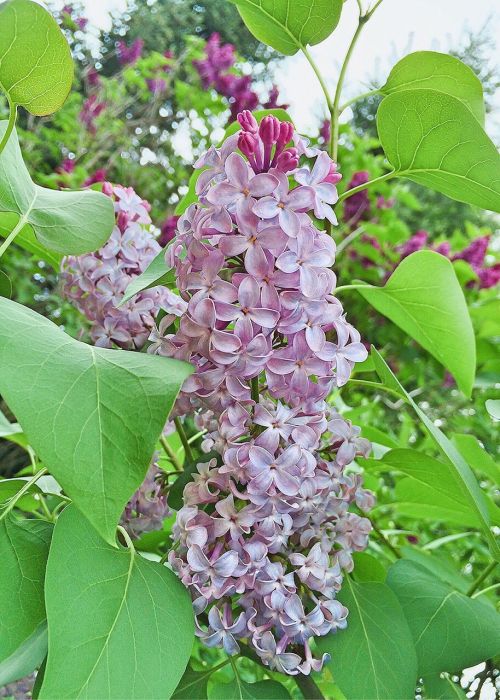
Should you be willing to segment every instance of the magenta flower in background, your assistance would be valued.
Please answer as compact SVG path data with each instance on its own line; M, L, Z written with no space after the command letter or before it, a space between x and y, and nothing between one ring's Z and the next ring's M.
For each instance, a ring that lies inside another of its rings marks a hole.
M142 39L138 38L129 46L123 41L118 41L116 49L119 62L122 66L129 65L133 65L141 57L144 43Z
M163 223L161 227L161 233L158 242L162 248L164 247L174 238L178 220L180 217L173 215L168 217Z
M100 102L96 95L90 95L84 102L79 117L90 133L95 134L96 132L96 127L94 123L95 119L103 112L107 105L105 102Z
M356 227L360 220L362 220L369 211L370 207L370 202L367 190L362 190L347 198L344 203L343 220L352 227ZM370 174L366 171L360 171L354 174L347 186L347 190L352 189L362 184L367 183L370 179Z
M354 364L368 356L357 332L346 320L342 305L334 296L336 278L331 269L335 255L334 240L314 225L314 215L334 203L339 173L327 154L309 147L289 124L267 116L259 125L251 113L238 114L240 132L228 138L219 150L213 147L195 165L205 168L198 181L198 199L180 218L166 259L175 269L182 304L180 323L172 328L172 317L153 330L149 351L192 362L196 370L183 386L173 412L178 416L194 412L196 426L205 433L201 449L217 453L217 459L202 459L191 482L186 485L174 528L174 544L168 562L192 595L198 635L207 645L221 647L231 654L238 654L241 643L248 644L268 667L291 675L320 670L327 657L313 658L311 640L347 626L347 610L335 599L345 572L353 568L352 552L365 549L371 525L367 519L349 512L351 502L366 510L374 504L373 494L362 489L360 476L343 471L357 454L367 455L370 444L325 401L330 392L347 381ZM229 51L218 58L219 44L213 40L210 68L231 58Z

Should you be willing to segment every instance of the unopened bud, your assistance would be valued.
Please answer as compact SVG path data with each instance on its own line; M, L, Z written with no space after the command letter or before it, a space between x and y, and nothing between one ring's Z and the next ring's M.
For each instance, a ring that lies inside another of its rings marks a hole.
M244 131L256 134L258 130L258 124L255 118L252 113L248 110L244 110L237 115L237 119L243 130Z
M278 140L280 133L280 123L278 119L272 115L268 115L262 119L259 128L259 133L262 140L265 145L270 145L274 144Z

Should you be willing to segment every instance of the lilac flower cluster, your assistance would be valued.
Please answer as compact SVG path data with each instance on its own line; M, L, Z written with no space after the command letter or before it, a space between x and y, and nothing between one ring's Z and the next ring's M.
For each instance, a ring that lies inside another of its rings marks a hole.
M163 526L163 521L170 514L162 478L165 474L159 467L157 463L157 455L155 455L143 482L126 505L120 524L125 528L131 537L136 538L140 537L143 533L155 530L160 530Z
M162 304L168 304L169 297L178 298L165 288L146 289L118 309L118 306L128 285L135 276L141 274L161 249L150 229L149 203L139 197L132 188L123 188L106 182L103 186L103 192L113 198L116 216L116 224L109 240L99 251L83 255L65 257L62 262L61 275L64 296L70 300L91 323L91 337L97 346L110 348L114 344L126 349L140 349L146 341L154 325L154 319Z
M125 42L121 40L117 42L116 51L119 62L122 66L135 64L141 57L144 44L144 40L139 38L134 40L129 47Z
M332 206L336 201L337 168L326 153L309 147L290 124L267 115L259 125L248 111L237 115L241 130L227 139L220 150L212 147L196 164L201 170L197 183L198 202L190 206L178 222L177 235L167 251L167 261L175 267L181 304L162 320L148 351L192 362L196 371L184 384L175 409L178 416L194 410L198 427L206 430L202 448L220 456L197 465L197 472L184 491L184 504L177 516L169 562L193 596L198 635L209 646L222 646L230 655L239 651L238 640L245 640L266 666L292 675L321 669L324 659L313 658L311 640L346 626L347 610L336 598L345 571L353 570L352 552L365 549L371 527L369 520L348 510L352 502L365 512L373 505L373 494L362 489L360 475L344 471L357 454L367 455L371 445L325 401L332 390L346 383L355 362L364 360L367 354L357 331L346 321L342 306L332 293L337 279L331 269L335 255L334 241L314 224L316 220L336 221Z
M237 114L242 111L255 109L259 103L259 97L252 88L252 77L248 75L239 75L229 71L233 67L236 60L235 47L231 44L220 44L220 34L214 32L206 42L204 59L194 60L193 64L200 76L204 88L213 87L219 93L229 99L232 118L235 119ZM268 100L263 106L267 108L281 107L286 109L287 105L278 105L278 86L273 85Z

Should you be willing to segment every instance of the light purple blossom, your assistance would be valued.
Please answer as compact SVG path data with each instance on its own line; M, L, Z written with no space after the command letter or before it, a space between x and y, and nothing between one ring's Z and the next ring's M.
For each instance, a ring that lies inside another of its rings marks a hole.
M120 307L119 304L130 282L145 270L161 249L150 229L149 203L141 199L133 189L104 183L102 191L113 199L116 219L116 224L108 242L98 251L78 256L69 256L64 258L61 265L61 277L63 293L91 323L90 334L95 345L102 347L117 345L126 349L141 349L154 327L154 320L161 307L173 309L173 315L181 315L186 304L182 299L168 289L159 287L142 291Z
M168 261L175 269L183 308L151 333L153 352L190 361L196 370L184 383L174 410L177 417L194 411L197 429L206 430L201 448L218 456L200 463L183 493L184 502L173 529L174 546L169 555L169 563L192 594L198 634L209 646L220 646L233 655L242 643L250 646L268 667L291 675L320 670L327 657L313 658L310 641L346 626L347 609L335 599L345 572L353 567L352 553L366 547L370 522L348 511L353 502L364 509L374 505L373 495L363 489L358 475L345 474L345 467L359 454L366 455L370 444L326 403L330 392L347 381L354 363L366 358L366 350L334 295L336 279L331 269L336 254L333 239L315 226L313 218L334 218L328 209L334 202L334 186L340 177L333 162L295 133L292 125L268 116L258 124L250 112L238 115L241 130L199 160L198 200L180 218Z

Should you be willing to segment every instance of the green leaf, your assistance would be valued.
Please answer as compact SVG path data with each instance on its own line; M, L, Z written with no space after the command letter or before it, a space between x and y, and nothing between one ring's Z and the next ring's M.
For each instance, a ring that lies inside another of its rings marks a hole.
M68 336L56 325L32 311L12 301L0 299L0 392L15 415L40 459L99 532L110 544L115 542L115 528L126 502L143 480L160 433L183 381L192 371L191 366L180 361L139 353L91 347Z
M462 593L466 593L470 586L470 581L462 576L457 570L456 563L450 558L436 554L430 554L414 546L401 546L400 551L404 558L415 562L421 567L428 570L433 576L448 584Z
M31 226L25 226L15 237L16 244L37 258L46 262L58 273L63 256L61 254L49 250L39 243ZM0 237L6 238L15 227L19 219L19 215L14 212L0 212ZM0 130L2 124L0 121Z
M422 88L434 90L448 94L460 100L474 115L481 125L484 125L485 115L483 92L481 82L471 68L455 57L434 51L418 51L407 55L398 62L392 69L384 86L380 88L380 92L385 95Z
M12 213L15 213L15 227L19 229L19 235L29 240L30 236L34 234L39 243L53 251L60 253L77 255L97 249L107 241L114 227L114 210L112 200L104 194L93 190L63 191L47 189L33 183L22 157L15 129L0 156L0 234L5 236L7 225L13 223ZM7 121L0 121L0 139L5 132Z
M196 184L203 168L194 170L190 177L188 185L188 191L182 198L177 205L175 209L175 215L182 215L188 208L192 204L198 200L198 196L196 193ZM286 111L280 108L259 110L252 113L259 124L266 115L272 115L276 117L281 121L292 122L292 119ZM240 125L238 121L234 121L225 130L224 136L219 144L219 146L223 143L225 139L235 133L240 129Z
M130 282L126 289L125 293L118 306L122 306L134 296L144 290L155 287L160 285L167 286L175 280L175 274L165 261L166 250L162 249L155 257L142 274L139 275Z
M171 700L193 700L194 697L198 700L205 700L207 697L207 684L209 679L213 672L211 667L202 672L194 671L189 664L171 698Z
M451 442L412 399L394 375L376 348L372 346L371 351L378 376L384 384L393 390L398 392L413 409L418 416L426 430L439 449L454 467L463 485L463 490L468 492L482 530L485 535L492 553L495 558L500 561L500 549L495 538L491 532L489 511L482 492L469 465Z
M329 652L332 658L328 665L339 687L349 700L364 700L368 698L378 700L413 700L417 676L417 661L411 634L402 610L395 595L385 583L375 582L356 583L347 576L338 598L349 610L348 625L345 630L319 638L316 643L321 652Z
M286 0L230 0L236 5L243 20L250 31L258 40L286 55L292 55L302 48L322 42L333 32L339 21L343 4L343 0L309 0L305 2Z
M48 647L48 637L46 620L43 620L36 628L33 632L9 657L0 662L0 687L18 680L32 673L43 661L46 656Z
M53 525L40 520L28 520L18 519L7 513L0 523L0 661L4 661L13 655L26 642L45 619L45 610L43 588L46 565Z
M398 560L389 570L387 582L397 596L402 606L413 636L417 653L419 674L423 676L444 671L454 672L481 662L500 652L500 618L490 606L477 599L472 599L455 590L412 561Z
M211 688L209 695L209 700L289 700L290 695L287 689L281 684L275 681L269 680L265 680L254 683L248 683L237 677L230 683L218 683Z
M77 698L122 699L169 698L183 674L190 655L194 639L194 623L190 596L175 574L164 566L142 558L132 547L117 549L105 543L74 506L68 506L56 523L46 574L46 599L49 634L48 658L40 698Z
M453 434L452 440L465 460L477 471L485 475L495 484L500 483L500 469L499 465L495 463L494 459L482 448L477 438L469 434Z
M20 491L22 487L26 485L26 479L21 478L0 479L0 508L4 505L14 496ZM18 509L30 512L38 509L40 504L32 495L42 493L37 484L33 484L26 493L17 500L16 505Z
M8 0L0 6L0 89L8 94L11 102L22 106L34 115L47 115L56 111L63 105L70 90L73 78L73 63L69 46L55 19L40 5L30 0Z
M452 681L447 674L442 676L438 674L425 676L424 680L425 696L426 700L467 700L467 696L459 684Z
M374 581L385 582L386 574L386 570L380 561L373 556L365 552L354 552L353 554L354 568L352 574L355 581L360 582Z
M463 292L458 282L451 262L443 256L432 251L418 251L403 259L384 286L378 287L368 285L357 288L361 295L378 311L391 320L429 352L447 369L452 373L463 393L470 397L474 380L476 361L474 333Z
M454 199L500 213L500 180L497 175L500 168L500 156L496 148L468 108L456 98L434 90L417 89L396 93L384 98L378 110L377 123L379 137L387 157L397 174L434 189Z
M0 297L11 298L12 294L12 284L10 279L6 273L2 270L0 270Z
M417 518L429 518L434 520L481 528L482 524L471 492L467 488L460 475L451 462L444 463L418 451L409 449L397 449L387 452L379 462L379 466L389 472L394 470L407 476L396 484L396 499L395 506L400 513Z

